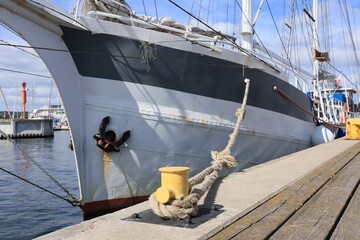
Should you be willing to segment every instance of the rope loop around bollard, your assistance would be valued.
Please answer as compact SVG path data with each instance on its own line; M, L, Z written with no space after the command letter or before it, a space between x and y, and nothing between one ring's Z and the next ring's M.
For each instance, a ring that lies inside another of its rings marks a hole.
M158 202L155 196L155 193L151 194L149 198L149 204L154 214L164 219L186 219L197 216L199 212L197 204L201 197L209 190L216 180L221 170L225 167L229 168L238 166L235 158L231 154L231 150L234 144L240 129L241 123L244 117L249 90L250 80L245 78L245 91L241 107L234 112L237 117L237 121L233 131L229 136L229 140L227 145L224 150L219 152L215 151L211 151L212 160L211 165L193 177L188 180L191 187L191 193L187 196L181 196L176 199L171 200L170 202L165 204Z

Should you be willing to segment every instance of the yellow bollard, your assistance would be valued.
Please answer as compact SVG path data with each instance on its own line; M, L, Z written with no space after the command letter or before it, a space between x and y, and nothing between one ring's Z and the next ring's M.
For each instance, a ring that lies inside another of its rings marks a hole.
M350 118L352 119L347 119L346 124L346 135L345 139L355 139L359 140L360 138L360 119L358 118Z
M188 175L190 168L186 167L175 166L173 167L165 167L158 169L161 173L161 186L157 189L155 194L157 201L164 204L177 197L181 195L186 197L189 193Z

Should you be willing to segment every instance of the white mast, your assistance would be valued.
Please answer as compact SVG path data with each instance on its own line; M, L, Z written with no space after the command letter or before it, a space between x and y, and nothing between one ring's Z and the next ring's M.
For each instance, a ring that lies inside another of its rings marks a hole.
M253 32L252 23L253 19L252 14L252 0L242 0L242 33L241 31L242 39L241 46L245 49L249 50L253 50Z
M77 2L75 10L75 14L74 19L77 20L78 19L78 15L80 6L81 0L77 0Z
M328 120L332 123L337 123L337 120L335 112L333 108L333 102L328 99L326 88L327 88L325 84L324 85L324 80L320 80L319 75L319 60L316 55L317 55L319 45L318 32L318 0L313 0L313 18L315 19L313 27L313 40L314 38L313 46L314 50L313 51L314 56L314 60L313 64L315 80L314 83L315 91L316 89L319 94L320 104L320 109L324 116L320 116L320 112L318 110L318 117L322 117L323 120L327 122ZM331 95L331 90L330 93Z
M324 88L319 80L319 61L315 58L317 57L313 56L313 72L315 77L314 84L315 91L317 91L319 95L319 99L320 109L317 113L319 118L321 118L325 121L328 121L327 112L326 112L323 100L323 94L326 100L327 100L326 92L325 91L323 92ZM318 49L318 0L313 0L313 4L312 15L314 20L313 23L313 52L316 52ZM320 115L321 111L323 114L323 116Z
M313 12L312 14L314 19L315 19L313 27L313 48L316 50L318 50L318 12L318 2L317 0L313 0ZM313 66L314 75L316 78L317 81L319 76L318 72L319 68L319 63L314 57Z

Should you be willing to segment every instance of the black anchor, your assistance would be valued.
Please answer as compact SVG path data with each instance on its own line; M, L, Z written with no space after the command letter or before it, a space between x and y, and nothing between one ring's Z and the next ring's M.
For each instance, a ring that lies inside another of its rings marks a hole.
M115 151L116 152L120 152L120 148L119 148L122 144L126 142L126 141L130 136L130 130L126 131L123 133L121 138L117 141L114 140L116 140L116 136L115 132L111 130L107 131L106 132L106 128L110 121L110 117L108 116L104 118L103 118L101 123L100 124L98 133L93 136L93 138L97 140L96 145L96 146L100 148L104 151L107 152L111 152Z

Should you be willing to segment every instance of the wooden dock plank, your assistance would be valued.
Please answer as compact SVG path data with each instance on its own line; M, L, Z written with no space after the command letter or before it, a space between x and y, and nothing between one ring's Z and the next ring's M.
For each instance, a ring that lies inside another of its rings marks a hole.
M360 176L360 157L359 155L355 158L333 178L316 194L277 231L270 239L326 239L331 235L333 230L352 196L353 192L357 189Z
M346 165L350 162L359 151L360 144L356 144L347 151L336 156L312 171L303 178L299 180L274 196L245 214L232 224L209 239L263 239L268 238L275 232L299 209L313 196L337 173Z
M354 195L344 213L337 226L330 239L330 240L341 239L359 239L360 237L360 188L359 185Z

